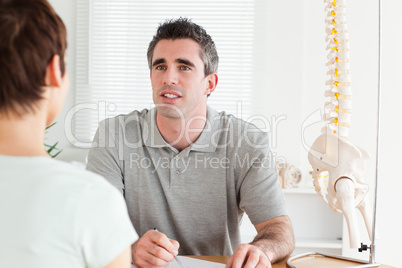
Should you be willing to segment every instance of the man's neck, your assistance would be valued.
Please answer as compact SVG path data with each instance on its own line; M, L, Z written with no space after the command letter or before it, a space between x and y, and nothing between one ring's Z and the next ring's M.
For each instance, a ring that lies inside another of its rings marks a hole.
M157 125L160 132L165 141L178 150L181 151L189 146L193 143L199 138L203 131L206 124L207 119L206 117L207 113L205 109L205 114L195 115L190 116L192 117L182 119L178 118L170 118L164 117L157 113Z
M10 117L0 116L0 155L21 156L48 156L43 146L44 136L45 122L40 116L28 115L21 118L17 117Z

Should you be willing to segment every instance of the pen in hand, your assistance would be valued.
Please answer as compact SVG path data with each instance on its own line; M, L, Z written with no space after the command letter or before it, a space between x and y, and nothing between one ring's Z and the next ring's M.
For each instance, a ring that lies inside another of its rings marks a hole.
M180 267L184 268L183 264L181 263L177 257L176 255L174 258L176 261L180 266ZM154 228L154 230L159 232L157 228Z

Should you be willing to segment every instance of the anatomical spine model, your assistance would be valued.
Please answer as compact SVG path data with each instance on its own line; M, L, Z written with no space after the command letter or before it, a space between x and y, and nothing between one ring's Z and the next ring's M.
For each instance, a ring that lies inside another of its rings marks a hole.
M366 151L352 143L349 139L349 129L351 125L352 101L351 81L349 63L349 44L346 17L346 11L345 0L326 0L328 14L326 18L326 25L328 48L329 52L327 65L329 69L328 74L330 78L325 85L329 86L324 95L330 99L326 102L324 120L328 125L323 128L323 132L314 142L310 149L308 159L313 168L313 175L315 190L333 210L344 214L348 228L351 248L356 248L360 246L360 235L358 224L356 208L362 213L370 239L372 232L371 213L367 198L368 186L364 181L365 164L370 157ZM327 186L324 181L324 177L328 177Z

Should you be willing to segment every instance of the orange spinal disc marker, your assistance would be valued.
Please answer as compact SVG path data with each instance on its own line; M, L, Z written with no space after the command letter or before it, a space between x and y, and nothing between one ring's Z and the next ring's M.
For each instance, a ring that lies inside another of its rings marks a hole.
M335 38L334 37L334 41L337 45L338 44L338 40Z
M336 99L339 100L339 93L337 91L335 94Z
M338 118L335 118L334 120L334 124L337 125L338 123Z
M335 81L334 84L337 88L339 83L338 81ZM337 93L334 95L338 94L339 97L339 93ZM338 101L338 96L337 99Z
M336 5L336 0L334 0L332 4L335 8Z
M335 16L335 12L333 11L331 11L331 16Z
M338 57L335 57L335 60L338 64L339 60Z
M338 33L335 28L333 28L331 34L331 35L336 34Z
M338 69L335 69L335 74L337 78L338 76Z
M336 22L334 18L332 21L333 26L334 25L336 25Z
M337 106L339 105L335 106L335 112L338 112L339 110L339 106Z
M336 131L334 129L333 133L336 134Z

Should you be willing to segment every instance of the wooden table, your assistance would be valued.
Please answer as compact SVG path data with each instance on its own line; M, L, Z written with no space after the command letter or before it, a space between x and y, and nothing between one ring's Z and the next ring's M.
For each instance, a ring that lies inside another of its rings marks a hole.
M228 256L188 256L191 257L204 260L209 261L215 262L222 263L226 264L229 258ZM282 261L282 262L272 265L273 268L286 268L286 260Z
M188 256L191 257L204 260L209 261L215 262L222 263L226 264L229 258L228 256ZM272 268L287 268L286 264L286 260L282 261L282 262L272 265ZM381 264L381 265L377 267L381 268L396 268L394 267Z

